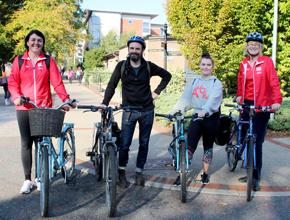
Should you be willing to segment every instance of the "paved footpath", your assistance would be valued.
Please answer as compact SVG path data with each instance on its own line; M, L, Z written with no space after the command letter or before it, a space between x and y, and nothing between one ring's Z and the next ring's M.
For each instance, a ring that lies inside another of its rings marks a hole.
M210 184L205 186L200 185L200 177L202 153L202 141L195 153L188 177L188 189L187 200L185 204L181 204L179 198L180 188L171 186L177 175L175 171L164 166L171 160L166 148L171 138L167 132L155 126L151 136L148 160L144 172L146 179L146 187L137 187L133 185L127 189L118 189L118 210L116 215L118 219L174 219L178 218L189 219L227 219L234 218L243 219L266 218L285 219L289 218L290 204L289 200L290 190L289 182L290 178L290 162L288 158L290 147L290 137L275 138L267 137L264 146L264 161L262 173L261 192L253 192L253 201L247 204L245 196L245 184L238 183L237 179L245 174L244 170L240 168L240 163L234 172L228 171L224 147L214 146L214 159L210 171ZM76 185L68 187L64 185L60 174L53 181L51 187L49 216L59 219L106 219L106 213L104 184L92 184L94 181L93 170L92 164L85 155L86 151L90 150L92 143L93 123L100 120L100 113L85 113L81 110L75 109L67 113L65 121L75 123L76 149L77 160ZM23 181L23 173L20 156L20 138L13 104L9 106L4 106L3 92L0 88L0 198L0 219L39 219L39 194L35 191L28 195L20 195L19 190ZM96 105L100 104L103 98L103 91L98 93L98 87L90 87L80 86L75 82L70 88L66 82L66 88L71 97L77 99L80 104L91 104ZM138 126L131 147L129 163L127 169L127 176L132 184L134 180L135 162L138 149ZM112 100L112 105L116 105L121 102L120 94L118 91ZM119 125L121 121L121 113L114 116Z

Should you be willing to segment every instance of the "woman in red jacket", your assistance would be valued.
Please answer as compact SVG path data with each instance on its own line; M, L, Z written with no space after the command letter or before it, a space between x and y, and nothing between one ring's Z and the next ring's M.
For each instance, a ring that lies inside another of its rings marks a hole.
M64 102L69 99L69 95L67 93L63 84L61 76L54 60L50 57L44 56L45 52L44 46L45 42L45 37L39 30L33 30L25 37L25 46L27 50L22 57L16 57L13 62L12 68L8 84L8 88L12 96L11 100L13 101L15 105L21 140L21 157L25 176L25 180L21 188L20 193L30 193L30 190L33 186L31 180L32 154L32 148L33 140L35 143L35 138L30 135L29 119L27 110L34 107L30 104L21 105L21 101L20 96L23 95L30 98L38 106L52 107L52 97L50 87L50 82L54 88L54 91L59 95L60 99ZM35 178L35 186L39 189L39 181ZM18 62L22 59L23 60L22 65ZM46 63L45 59L50 59L50 61ZM35 148L37 153L37 143ZM49 63L49 68L47 67L47 63ZM36 172L34 177L37 178ZM35 159L37 154L35 152Z
M280 84L273 62L270 57L264 56L262 54L264 40L262 35L256 32L252 32L246 38L247 45L246 43L244 50L244 55L250 55L242 61L238 76L237 104L244 103L247 105L264 106L271 106L273 111L279 110L282 100L282 95L280 91ZM260 180L262 164L262 145L264 141L266 133L268 121L270 117L270 113L257 112L254 119L254 132L256 135L256 168L253 173L253 177L254 181L253 186L253 190L258 191L260 190ZM249 111L244 110L242 114L242 120L249 120ZM243 177L238 180L241 182L246 182L248 177Z

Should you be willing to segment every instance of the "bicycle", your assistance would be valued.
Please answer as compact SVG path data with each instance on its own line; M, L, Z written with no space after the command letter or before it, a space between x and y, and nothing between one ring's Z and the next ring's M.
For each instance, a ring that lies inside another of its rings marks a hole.
M197 114L192 115L194 116L185 116L179 113L175 116L163 114L159 114L157 112L154 116L167 118L167 120L172 121L175 119L175 121L173 125L173 130L172 132L173 138L168 148L169 153L172 155L172 164L168 166L174 166L177 173L178 172L179 173L181 182L181 202L185 204L186 196L186 175L189 171L188 147L186 138L184 135L184 127L185 119L191 119L196 120L202 118L197 118Z
M99 109L103 111L101 117L101 122L94 123L93 138L92 151L86 153L87 156L89 156L94 165L96 180L99 181L103 180L106 184L106 200L108 211L108 216L113 217L115 213L116 209L116 190L118 179L118 149L119 137L120 131L118 127L117 122L114 121L113 112L117 111L122 109L128 112L132 110L138 110L143 108L140 106L122 106L114 108L110 107L78 105L78 109L90 109L84 112L92 111L93 112L98 112ZM116 140L113 139L115 136Z
M65 183L71 182L75 166L75 148L74 125L73 123L63 123L65 112L60 110L65 105L70 105L77 100L67 101L56 108L52 108L38 107L34 102L30 101L30 98L22 95L21 98L21 103L24 104L30 103L34 108L28 110L29 114L30 127L31 131L31 136L37 136L38 151L37 154L37 178L40 183L40 203L41 215L46 218L49 206L49 194L50 182L52 181L52 177L56 176L58 170L60 169ZM58 151L55 150L50 137L58 137Z
M236 168L237 164L239 160L242 160L242 168L247 169L247 187L246 198L248 202L251 201L251 194L253 182L253 172L256 167L256 138L253 132L253 122L255 114L256 109L260 110L264 112L271 110L271 107L265 106L260 106L256 107L253 105L248 106L244 104L240 105L229 104L225 104L226 107L234 107L230 111L229 115L232 119L232 122L230 126L230 137L228 142L225 148L227 154L227 158L229 169L232 173ZM249 121L241 121L241 111L244 109L250 109L249 116ZM247 125L249 127L242 142L242 125ZM236 110L240 113L238 117L236 116L232 116L232 110ZM244 152L244 157L242 156Z

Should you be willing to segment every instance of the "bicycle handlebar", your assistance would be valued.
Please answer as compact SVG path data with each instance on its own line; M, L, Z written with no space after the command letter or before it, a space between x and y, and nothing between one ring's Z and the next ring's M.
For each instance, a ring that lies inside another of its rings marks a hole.
M92 111L93 112L95 112L99 110L100 109L104 111L108 111L109 108L110 108L114 111L116 111L122 109L127 110L125 111L135 110L139 110L143 109L143 106L126 106L120 105L119 107L115 106L115 108L109 107L96 106L92 105L78 105L77 108L80 109L88 109Z
M198 118L198 113L195 113L191 116L184 116L180 114L179 114L175 116L168 114L160 114L156 113L155 116L159 117L163 117L169 119L167 120L172 121L173 118L177 119L175 120L190 119L188 118L194 119ZM207 112L205 116L207 116L210 114L208 113Z
M239 105L229 104L224 104L224 106L228 107L232 107L236 109L238 111L242 111L244 109L257 109L263 111L261 112L266 112L272 110L272 107L270 106L257 106L251 105L249 106L243 103L244 104Z
M40 108L42 107L38 107L34 102L30 101L30 98L28 97L26 97L23 95L20 96L21 100L21 104L23 105L29 103L35 108L41 109ZM73 106L72 105L72 104L77 101L75 99L71 100L67 99L69 100L67 100L59 106L55 108L51 108L54 109L59 109L65 105Z

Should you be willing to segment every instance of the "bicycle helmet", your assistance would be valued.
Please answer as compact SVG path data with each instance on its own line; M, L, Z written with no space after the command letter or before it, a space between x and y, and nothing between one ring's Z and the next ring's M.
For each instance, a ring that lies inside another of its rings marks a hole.
M146 48L146 44L143 38L139 36L133 36L127 41L127 45L129 48L129 44L132 42L137 42L141 44L144 50Z
M248 35L246 38L246 42L253 41L258 41L258 42L262 43L264 42L264 38L263 37L260 33L257 32L253 32L249 34Z

